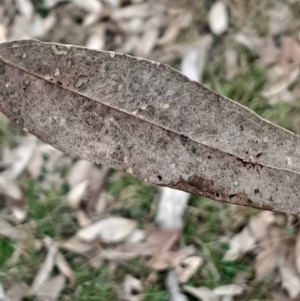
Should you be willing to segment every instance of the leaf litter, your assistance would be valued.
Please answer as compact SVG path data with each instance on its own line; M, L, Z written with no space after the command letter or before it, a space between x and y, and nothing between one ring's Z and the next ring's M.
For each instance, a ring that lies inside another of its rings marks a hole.
M17 38L38 38L50 33L52 41L73 44L87 45L95 49L117 50L168 63L185 56L195 59L196 74L202 74L209 66L215 45L195 46L190 53L180 43L182 32L193 25L194 17L193 12L180 10L145 2L128 1L128 5L110 1L87 1L84 8L72 3L63 4L59 1L45 1L48 16L43 19L35 13L36 7L29 1L17 1L0 25L0 37L2 41ZM107 176L104 171L102 180L97 168L88 163L91 169L85 173L75 168L74 161L53 148L38 141L30 141L31 137L26 133L16 133L12 144L1 149L1 169L0 178L4 179L0 194L5 197L5 203L23 200L24 208L8 204L9 214L7 220L7 210L3 211L5 227L1 227L4 236L8 239L19 240L18 232L19 228L12 226L11 222L25 223L28 218L27 197L24 198L24 175L36 180L36 184L41 191L58 190L65 182L73 192L73 199L69 200L73 211L78 218L79 231L110 216L116 217L115 212L110 215L111 200L104 200L103 183ZM103 259L121 262L134 257L142 258L144 264L159 270L169 268L174 269L177 279L173 287L169 289L180 300L186 300L195 291L194 297L200 300L243 300L245 292L242 287L231 283L224 287L216 285L209 288L201 286L180 286L188 278L192 279L206 267L207 261L212 260L205 256L204 263L196 247L183 244L181 240L182 232L168 238L163 230L159 229L151 233L136 227L122 241L106 246L101 241L85 242L76 235L57 244L57 253L54 259L49 258L49 249L47 249L46 261L49 265L44 270L43 283L40 287L40 299L56 300L64 287L67 278L74 284L74 274L58 249L62 248L91 260L98 254L101 260L93 263L103 265ZM255 279L269 279L279 284L277 290L282 289L281 297L297 298L299 284L298 227L293 235L279 228L292 227L285 222L278 224L277 220L278 216L268 212L253 217L242 227L231 229L224 238L229 244L229 251L224 253L224 259L238 262L249 255L254 256L252 264L255 272ZM299 46L296 32L289 23L291 9L289 4L282 3L280 9L276 6L270 13L270 33L263 35L252 31L252 36L247 34L247 30L242 29L236 39L258 56L255 64L266 68L267 74L266 82L261 93L272 105L277 103L280 99L293 104L297 100L296 93L299 69L298 50ZM234 18L232 14L225 15L226 11L233 12L231 3L225 5L220 1L216 1L224 8L221 17L212 24L201 22L209 25L211 29L207 39L211 39L211 34L220 35L225 39L224 33L232 35L231 30ZM241 68L240 52L231 44L227 53L226 75L229 79L239 75ZM18 289L16 283L9 288L6 282L1 294L20 299L28 293L25 288L18 298ZM71 23L66 16L71 13L78 19L82 18L85 27ZM74 165L74 175L79 176L79 181L69 182L67 174ZM278 46L270 36L275 33L281 35ZM144 283L142 278L130 276L130 282ZM279 23L278 16L286 21L283 26L275 26ZM98 172L96 185L90 182ZM185 219L181 220L182 227L189 222ZM54 265L61 273L56 275ZM100 209L95 213L98 200ZM143 293L140 289L134 288L134 294L136 291ZM70 197L66 193L64 202ZM144 38L145 43L141 43L140 37ZM104 22L101 16L108 17ZM197 49L203 52L198 56ZM38 202L44 202L42 196ZM75 37L72 30L78 33ZM39 182L40 177L45 179ZM237 232L235 237L232 231ZM209 7L207 13L213 8Z

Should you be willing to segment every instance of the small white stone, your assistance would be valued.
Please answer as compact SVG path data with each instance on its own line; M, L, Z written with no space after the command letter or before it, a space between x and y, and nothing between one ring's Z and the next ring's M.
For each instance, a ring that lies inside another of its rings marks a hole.
M24 60L27 56L27 54L25 52L22 57L23 57Z
M292 164L292 161L290 157L287 157L286 159L288 167L289 166L293 165Z
M220 35L227 31L229 23L228 17L228 13L226 5L221 1L218 1L214 3L209 12L208 17L209 26L212 32L216 35Z
M54 76L57 77L60 75L60 71L59 68L56 68L55 71Z

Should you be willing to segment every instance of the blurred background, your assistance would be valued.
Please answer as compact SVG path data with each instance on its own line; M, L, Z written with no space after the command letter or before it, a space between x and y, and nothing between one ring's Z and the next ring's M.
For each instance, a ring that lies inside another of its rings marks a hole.
M185 301L189 300L216 301L245 300L300 300L300 248L299 215L291 216L220 203L179 191L151 186L130 175L82 160L69 157L14 126L5 116L0 115L0 301L35 300L72 300ZM265 118L296 133L300 133L300 86L299 75L300 53L300 3L296 0L172 0L0 0L0 42L18 39L35 38L43 41L79 45L99 50L110 50L142 57L168 64L194 80L199 81L221 94L241 103Z

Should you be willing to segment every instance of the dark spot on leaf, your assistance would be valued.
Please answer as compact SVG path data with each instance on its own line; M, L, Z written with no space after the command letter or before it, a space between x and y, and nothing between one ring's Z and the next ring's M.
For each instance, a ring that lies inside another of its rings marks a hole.
M184 147L185 146L188 140L188 137L183 135L181 135L180 138L181 143Z
M5 64L2 62L0 62L0 73L1 75L5 73Z

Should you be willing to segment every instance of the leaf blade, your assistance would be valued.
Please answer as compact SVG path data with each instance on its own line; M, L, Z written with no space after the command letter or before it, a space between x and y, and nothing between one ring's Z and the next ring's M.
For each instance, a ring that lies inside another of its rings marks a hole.
M152 183L206 196L219 201L271 210L296 213L300 211L299 199L300 195L299 179L300 163L299 137L259 117L248 109L210 90L198 83L190 80L170 67L142 59L110 52L90 50L86 48L39 42L32 39L0 44L0 86L3 93L0 99L0 110L13 121L48 143L68 154L124 170Z

